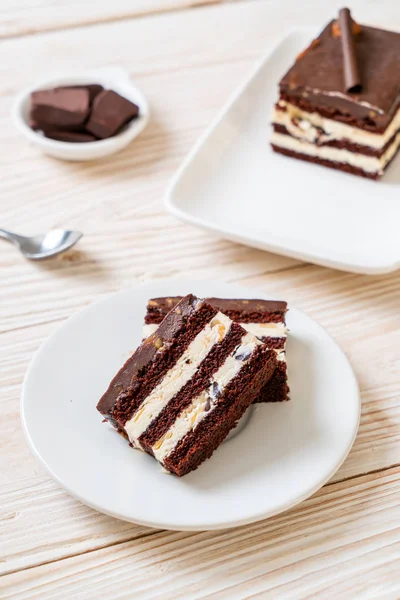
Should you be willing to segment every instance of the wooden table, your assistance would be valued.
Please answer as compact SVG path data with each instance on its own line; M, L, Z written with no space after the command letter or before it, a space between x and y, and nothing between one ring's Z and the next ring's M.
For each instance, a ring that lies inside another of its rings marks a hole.
M400 383L399 376L400 318L400 273L371 277L331 270L240 246L211 236L179 222L165 213L162 201L167 182L189 149L260 55L295 25L314 25L316 31L335 14L342 2L259 1L175 0L114 0L110 2L42 2L38 7L27 0L4 0L0 10L0 98L1 226L29 234L59 225L84 230L84 240L71 252L39 265L24 261L12 247L2 243L0 251L1 275L1 407L0 582L0 597L17 599L188 598L336 598L400 598ZM351 454L329 484L296 508L274 518L248 526L220 532L184 533L153 530L109 518L75 501L48 477L26 446L19 420L19 397L24 374L35 350L66 318L99 297L122 288L160 278L214 278L242 283L288 300L322 324L344 349L356 372L362 392L362 416L360 430ZM113 64L124 65L148 97L154 113L148 129L125 151L107 160L86 164L68 164L43 156L15 131L9 115L14 97L23 87L52 73ZM399 2L371 0L350 3L359 20L400 30ZM377 185L377 203L382 189Z

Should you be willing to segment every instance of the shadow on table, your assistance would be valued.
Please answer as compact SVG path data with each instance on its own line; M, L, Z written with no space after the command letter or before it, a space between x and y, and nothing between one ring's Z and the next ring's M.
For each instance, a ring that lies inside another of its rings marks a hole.
M82 279L86 282L104 282L112 279L112 271L97 257L86 251L73 248L59 255L49 259L32 263L37 269L41 271L52 272L57 275L57 278L72 279Z
M170 148L172 135L170 131L166 128L164 122L153 116L147 127L140 136L132 141L126 148L116 153L104 158L92 161L84 162L64 162L64 166L66 171L95 178L100 181L107 178L124 174L124 177L133 178L139 174L143 175L144 169L146 172L153 172L159 163L171 154L174 154ZM49 157L49 160L59 160L53 158Z

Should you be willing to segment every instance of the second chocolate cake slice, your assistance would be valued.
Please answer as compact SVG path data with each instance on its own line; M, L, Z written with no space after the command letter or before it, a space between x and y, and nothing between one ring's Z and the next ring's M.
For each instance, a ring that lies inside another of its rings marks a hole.
M159 326L139 347L114 378L96 407L134 446L151 454L169 471L181 476L195 469L210 456L236 424L271 376L276 366L276 353L216 308L190 294L176 304Z
M301 54L279 83L279 97L273 112L273 131L270 142L274 151L281 154L375 180L381 177L400 148L400 81L399 77L400 49L400 33L358 24L352 20L348 9L341 9L339 19L331 21ZM352 87L346 80L346 57L353 58L360 76L357 86ZM350 37L352 44L347 43Z
M285 318L287 307L287 303L283 301L272 301L257 299L234 299L206 298L208 303L228 316L234 321L239 322L242 327L257 337L271 348L275 349L277 357L277 365L273 375L260 392L255 402L275 402L289 399L289 387L287 381L287 366L285 349L287 334ZM147 311L143 328L143 337L145 338L155 331L166 315L183 297L162 297L150 299L147 306Z

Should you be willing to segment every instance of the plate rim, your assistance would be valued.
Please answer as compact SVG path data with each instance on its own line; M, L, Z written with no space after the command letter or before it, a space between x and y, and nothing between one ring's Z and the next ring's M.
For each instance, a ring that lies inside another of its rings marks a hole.
M169 182L164 195L164 205L168 212L180 220L206 231L222 236L235 242L266 251L322 266L358 274L373 275L387 274L395 271L400 268L400 259L393 258L391 262L381 262L372 266L362 262L347 261L338 257L331 259L320 246L318 253L302 248L302 242L286 238L281 242L254 239L250 236L243 235L229 228L215 225L201 217L196 217L179 207L174 199L175 190L186 170L191 164L214 130L220 123L227 113L268 61L272 58L273 54L291 38L301 35L309 35L312 40L312 28L308 27L291 28L283 37L279 39L265 51L261 58L256 61L249 73L224 104L188 153Z
M44 352L55 336L60 330L67 328L70 322L77 319L85 312L89 312L93 306L108 302L111 297L130 293L138 288L142 289L159 283L164 284L166 280L155 280L108 293L80 309L61 323L44 341L34 353L25 374L22 384L20 402L20 421L24 437L32 454L52 479L71 496L83 504L101 513L120 520L149 528L176 531L206 531L230 529L258 522L272 517L287 511L301 503L312 496L328 482L345 461L351 450L358 433L360 422L362 405L359 384L349 359L338 343L320 323L305 312L295 306L290 308L310 319L329 339L345 360L348 367L354 396L357 400L357 417L352 438L345 450L328 473L314 486L293 500L281 505L276 509L272 509L254 514L250 517L217 523L212 523L200 525L190 525L174 526L167 522L162 523L144 519L136 519L110 510L106 510L99 504L93 501L89 501L74 490L50 468L45 459L37 450L32 439L27 425L24 406L26 391L26 384L35 366L35 363L42 351ZM179 279L173 281L173 284L182 285L205 285L218 283L223 285L239 287L266 299L272 299L273 296L262 290L249 288L238 283L212 280L191 280Z

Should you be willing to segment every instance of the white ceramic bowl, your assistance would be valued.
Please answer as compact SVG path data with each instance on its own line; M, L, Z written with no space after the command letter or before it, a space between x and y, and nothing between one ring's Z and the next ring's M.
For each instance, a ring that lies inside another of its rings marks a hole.
M13 108L13 121L20 132L42 150L46 154L61 159L71 161L86 161L98 159L112 154L124 148L137 136L141 133L146 126L150 117L149 107L146 99L139 89L130 81L128 72L120 67L105 67L69 76L64 76L48 79L26 89L16 98ZM116 92L137 104L140 110L138 118L134 119L124 127L120 133L108 139L85 143L74 143L55 140L45 137L42 133L32 130L29 125L30 95L32 91L68 85L90 84L97 83Z

